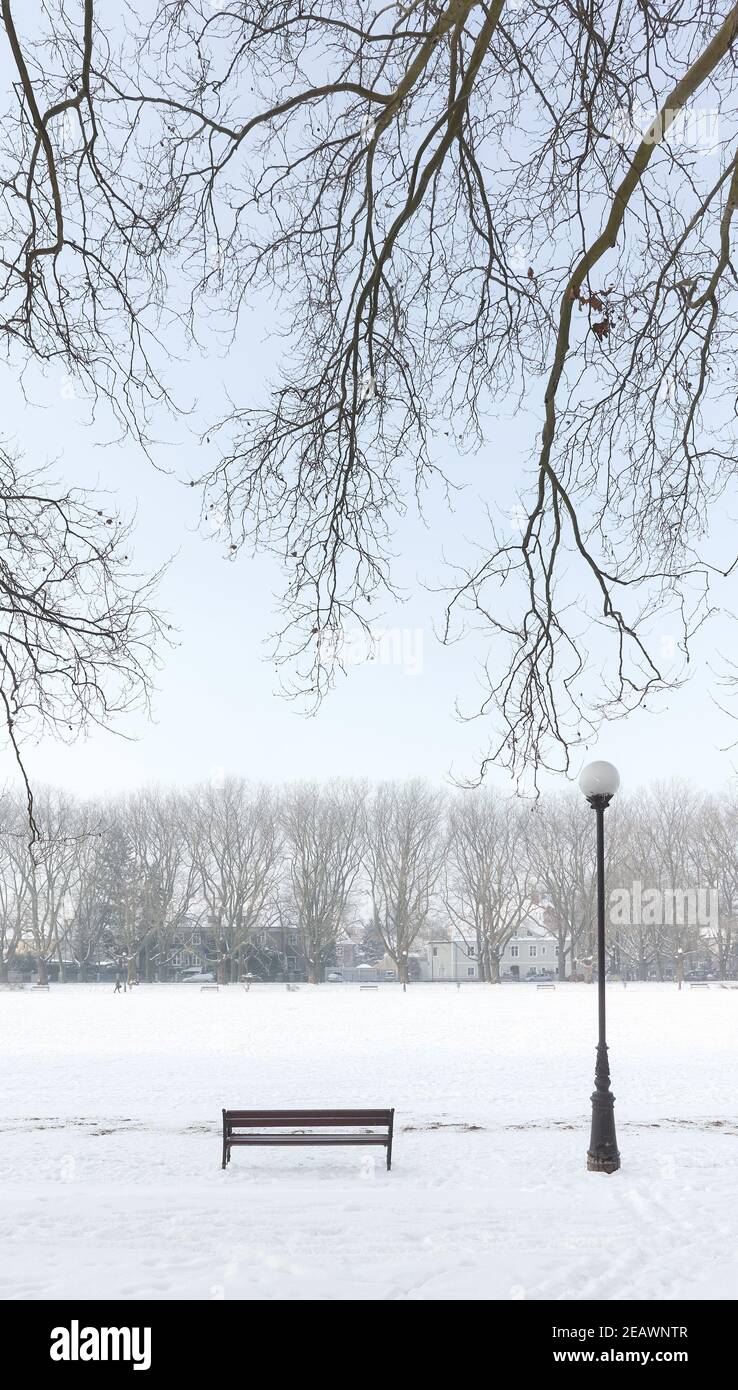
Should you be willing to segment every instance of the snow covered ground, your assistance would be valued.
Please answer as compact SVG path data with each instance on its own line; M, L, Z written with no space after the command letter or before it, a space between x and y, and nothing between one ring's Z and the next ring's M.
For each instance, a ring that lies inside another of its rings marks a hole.
M595 988L570 984L544 992L523 984L502 987L421 985L364 991L352 986L227 988L216 992L181 986L147 986L115 998L110 986L52 986L50 992L0 992L1 1113L0 1117L0 1298L52 1297L416 1299L736 1298L738 1294L738 990L650 985L608 986L610 1049L622 1170L612 1177L585 1172L596 1025ZM226 1173L220 1169L220 1111L222 1107L394 1106L397 1113L393 1171L385 1173L383 1150L237 1150Z

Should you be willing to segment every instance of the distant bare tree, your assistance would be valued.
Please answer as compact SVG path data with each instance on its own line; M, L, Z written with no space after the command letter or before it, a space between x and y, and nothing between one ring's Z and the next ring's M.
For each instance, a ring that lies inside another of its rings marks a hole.
M437 789L418 779L405 783L381 783L367 802L364 859L371 899L373 924L396 967L404 990L409 982L409 958L413 945L430 916L443 867L443 833L444 799Z
M38 834L34 842L29 844L27 834L9 835L7 842L9 879L21 936L36 958L39 984L47 984L49 962L58 954L70 908L70 897L79 868L77 850L78 838L86 831L79 825L75 801L66 793L55 789L41 788L36 796L35 815Z
M543 798L533 806L528 819L528 854L532 872L539 892L548 908L544 913L544 925L557 942L559 979L565 979L567 953L573 974L577 959L592 958L594 951L594 842L595 829L593 812L579 792L566 792ZM606 815L614 814L611 807Z
M638 953L637 966L639 978L647 978L647 969L653 969L660 980L674 968L677 950L696 949L699 943L699 923L683 920L678 894L704 881L704 866L700 864L698 817L700 799L689 784L677 778L667 782L659 782L630 798L626 804L630 823L627 841L630 878L641 881L644 888L659 893L659 912L641 911L641 917L623 937Z
M738 945L738 794L732 785L723 792L703 798L696 812L696 838L695 855L703 880L718 893L718 919L711 937L702 939L713 954L720 979L725 979L731 966L735 965L736 949Z
M661 887L661 865L648 825L649 807L645 798L637 793L627 797L618 797L617 810L620 833L612 871L608 877L611 894L624 890L630 895L634 895L637 882L646 888ZM663 964L671 952L663 924L642 911L641 904L629 898L631 909L625 922L619 920L622 914L612 905L618 901L611 896L611 902L608 938L612 952L617 955L621 971L633 973L638 980L647 980L652 972L663 973ZM672 941L671 950L676 949L677 943Z
M702 942L712 954L720 979L724 979L735 965L738 945L738 796L734 785L719 793L700 798L695 813L695 860L701 880L717 892L718 917L710 934L702 933Z
M206 907L207 938L214 955L219 983L226 983L229 977L237 978L242 953L257 932L268 924L277 885L281 839L277 799L273 790L265 786L252 788L242 779L228 777L221 786L203 784L191 797L186 816L188 850L197 876L198 888Z
M68 890L67 905L57 939L57 958L59 969L59 979L63 979L68 963L77 968L79 978L84 979L90 966L99 959L105 948L103 937L105 922L103 903L104 876L103 867L105 863L104 838L105 808L101 802L78 802L74 819L67 832L72 835L75 863Z
M190 802L183 794L173 791L164 792L158 787L141 791L131 798L127 807L134 854L151 919L150 949L147 960L147 974L162 978L195 902L199 879L198 869L187 849L186 821Z
M473 945L482 980L498 984L500 977L500 959L508 941L518 930L530 908L533 879L527 857L527 810L515 799L479 789L458 794L449 804L444 902L450 918L466 942Z
M9 971L13 966L18 948L21 943L24 923L23 916L23 899L16 891L16 881L14 873L15 860L12 851L12 840L28 840L27 818L17 796L4 787L0 793L0 981L7 981Z
M358 783L334 780L322 786L315 783L298 783L287 789L283 802L289 881L300 941L307 964L308 980L314 984L320 983L347 921L353 889L361 863L364 787Z

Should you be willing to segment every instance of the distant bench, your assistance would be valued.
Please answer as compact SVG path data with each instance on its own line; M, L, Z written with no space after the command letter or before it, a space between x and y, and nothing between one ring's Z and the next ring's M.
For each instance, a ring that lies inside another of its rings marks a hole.
M360 984L360 991L365 990L378 990L379 986L376 984Z
M709 989L709 985L708 982L702 981L697 982L690 982L690 989Z
M386 1148L386 1168L391 1169L394 1109L334 1110L223 1110L223 1137L222 1168L230 1162L231 1148L235 1146L346 1146L378 1145ZM305 1132L330 1128L332 1133ZM356 1131L352 1133L336 1133L338 1129Z
M548 982L541 982L536 985L537 990L550 990L555 989L555 985L550 981Z

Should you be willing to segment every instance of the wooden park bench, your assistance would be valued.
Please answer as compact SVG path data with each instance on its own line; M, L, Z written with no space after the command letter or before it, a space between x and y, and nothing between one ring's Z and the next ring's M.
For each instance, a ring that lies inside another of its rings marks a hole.
M537 990L551 990L555 989L554 983L550 981L542 982L536 984Z
M378 990L379 986L376 984L360 984L360 991L365 990Z
M386 1148L386 1168L391 1169L394 1109L332 1110L223 1110L223 1135L222 1168L227 1168L233 1146L342 1146L379 1145ZM333 1132L313 1132L327 1130Z
M205 983L200 986L200 992L207 991L219 991L219 985L216 983Z
M709 984L705 981L700 981L696 982L690 982L690 989L709 989Z

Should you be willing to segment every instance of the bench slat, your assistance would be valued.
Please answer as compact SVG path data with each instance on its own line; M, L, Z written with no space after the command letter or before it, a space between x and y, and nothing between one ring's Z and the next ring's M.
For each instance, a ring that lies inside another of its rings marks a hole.
M228 1141L231 1146L284 1145L318 1146L323 1145L350 1145L361 1146L375 1144L386 1146L389 1142L389 1136L375 1134L358 1136L345 1134L341 1135L277 1134L260 1135L250 1135L234 1136Z
M319 1126L342 1124L346 1125L389 1124L391 1112L378 1110L344 1110L326 1111L295 1110L291 1111L225 1111L225 1120L228 1127L289 1126L300 1124Z
M370 1105L355 1105L351 1112L336 1106L320 1111L308 1111L302 1108L289 1111L229 1111L225 1112L231 1119L250 1119L254 1115L269 1115L275 1119L289 1119L291 1115L375 1115L379 1118L384 1119L391 1115L392 1111L379 1111Z

